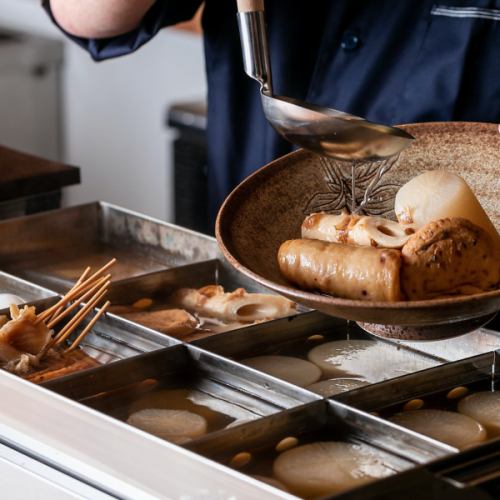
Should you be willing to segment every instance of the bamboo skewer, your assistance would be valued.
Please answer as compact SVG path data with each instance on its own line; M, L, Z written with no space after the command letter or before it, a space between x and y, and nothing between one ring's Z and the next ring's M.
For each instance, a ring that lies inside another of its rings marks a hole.
M87 266L87 267L77 281L74 286L76 286L80 285L83 280L87 277L91 270L91 266ZM64 308L64 306L60 306L47 320L51 322L59 315ZM49 328L51 328L50 325Z
M103 277L98 280L93 287L88 290L85 294L75 301L68 307L60 312L58 316L52 317L47 325L48 328L51 329L65 317L74 309L80 304L90 297L91 297L93 293L97 291L100 286L102 285L106 287L109 286L110 282L109 280L105 281L107 277Z
M98 319L103 315L110 305L110 301L107 301L101 308L93 318L86 326L82 332L79 335L73 342L68 349L65 350L66 353L72 352L73 350L77 348L80 343L87 334L94 326Z
M91 288L97 278L111 267L116 261L115 257L97 271L91 276L80 283L75 285L70 291L55 304L46 310L39 314L35 323L38 323L47 319L52 316L54 312L58 310L61 306L65 306L66 304Z
M103 285L89 302L86 303L82 308L54 338L53 341L54 344L58 344L64 341L73 331L83 319L97 304L101 298L105 295L107 291L104 285Z

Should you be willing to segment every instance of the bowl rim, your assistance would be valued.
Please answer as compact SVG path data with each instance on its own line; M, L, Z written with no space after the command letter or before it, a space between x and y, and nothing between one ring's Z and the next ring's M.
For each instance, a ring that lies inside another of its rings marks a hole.
M284 159L310 153L304 149L300 148L276 159L259 168L238 184L225 199L218 212L215 227L215 234L218 245L224 256L233 267L255 281L285 296L328 306L347 308L398 310L404 309L411 310L434 309L449 306L465 305L489 299L500 298L500 289L492 290L470 295L449 296L441 298L420 300L380 301L347 299L317 292L308 291L293 287L280 284L256 273L244 265L235 258L224 242L222 222L240 192L254 179ZM496 131L500 136L500 125L494 123L472 122L424 122L396 125L411 133L412 130L440 126L457 131L464 127L478 129L490 132Z

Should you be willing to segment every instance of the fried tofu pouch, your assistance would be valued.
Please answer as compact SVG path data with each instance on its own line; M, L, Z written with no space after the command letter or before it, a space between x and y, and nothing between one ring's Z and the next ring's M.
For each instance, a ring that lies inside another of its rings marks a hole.
M396 301L401 300L400 276L401 254L399 250L391 249L382 249L371 247L358 247L346 244L304 239L286 240L281 246L278 253L278 264L282 274L289 280L303 288L314 289L343 298L379 301Z
M456 217L441 219L427 224L412 235L402 249L403 262L401 275L402 289L409 300L433 299L439 296L457 294L471 294L496 288L500 282L500 258L498 250L490 235L483 229L466 219Z

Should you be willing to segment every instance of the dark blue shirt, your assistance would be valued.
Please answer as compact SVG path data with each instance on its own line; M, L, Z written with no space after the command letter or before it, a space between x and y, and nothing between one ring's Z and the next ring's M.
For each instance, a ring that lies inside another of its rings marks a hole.
M266 7L275 93L332 107L387 124L452 120L500 122L500 0L439 1L411 0L266 0ZM292 146L281 139L265 121L260 103L258 84L244 74L236 18L236 0L206 0L203 20L208 88L208 150L211 207L214 214L223 199L236 184L257 168L291 150ZM164 27L192 17L202 0L158 0L134 31L112 39L89 40L73 37L97 61L126 54L138 49Z

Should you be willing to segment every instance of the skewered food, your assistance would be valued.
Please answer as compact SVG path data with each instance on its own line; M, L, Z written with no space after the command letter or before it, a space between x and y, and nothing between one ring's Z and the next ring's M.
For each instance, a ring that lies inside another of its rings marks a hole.
M272 295L246 292L243 288L239 288L232 292L225 292L223 287L216 285L209 285L199 289L183 288L175 292L170 298L171 303L200 315L219 319L229 322L244 322L248 323L272 319L289 315L294 313L296 307L294 303L282 297Z
M397 472L385 463L375 450L366 445L330 441L332 442L318 442L297 447L280 454L273 464L273 470L275 477L287 487L294 494L307 498L337 493L360 485L376 479L386 477Z
M137 411L129 416L127 422L131 425L161 438L177 444L182 444L201 436L207 432L207 424L205 419L198 414L183 410L172 410L151 408Z
M342 243L364 246L370 246L386 248L402 248L411 233L407 233L397 222L379 217L352 215L344 212L338 215L321 213L310 214L302 223L302 238L314 239L331 242Z
M26 306L21 310L15 305L10 305L10 319L4 315L0 321L0 367L4 369L38 382L85 367L94 366L98 364L85 355L75 353L76 348L110 305L107 301L74 340L67 346L65 342L85 318L103 299L107 291L110 275L101 276L116 262L113 260L89 277L90 268L86 269L77 282L68 293L52 306L37 315L34 306ZM53 329L83 303L79 309L59 331Z
M314 383L320 379L321 375L320 369L312 363L303 359L285 356L269 355L264 355L245 359L240 362L243 364L301 387L305 387Z
M286 241L281 245L278 255L279 268L286 278L304 288L315 289L341 297L364 300L387 301L396 301L401 299L400 280L400 252L393 249L379 249L371 247L358 247L337 243L332 243L315 240L300 239Z
M332 379L324 380L315 383L307 387L307 389L324 397L330 397L337 394L359 388L367 385L369 382L354 378L336 378Z
M397 218L403 227L409 227L416 230L433 221L446 218L455 217L466 218L489 233L495 243L498 243L499 236L494 226L469 186L460 176L445 170L434 170L425 172L415 177L399 189L395 199L395 210Z
M466 415L481 423L487 430L489 437L500 436L500 394L497 390L496 392L485 391L471 394L458 402L458 410L461 414Z
M418 409L420 410L407 411L397 414L390 418L392 422L460 449L482 442L486 439L487 434L485 428L477 421L465 415L458 413L449 411L430 409Z
M470 294L497 287L500 282L500 255L488 233L478 226L463 218L447 218L426 224L411 237L402 249L403 263L401 277L403 290L410 300L417 300L452 294Z

